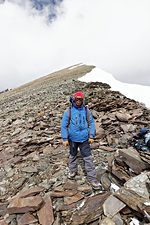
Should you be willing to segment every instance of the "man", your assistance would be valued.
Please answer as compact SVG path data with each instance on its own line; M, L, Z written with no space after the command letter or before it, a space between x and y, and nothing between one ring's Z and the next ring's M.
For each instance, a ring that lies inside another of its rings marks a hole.
M93 143L96 131L95 129L95 125L93 117L91 113L84 104L84 95L81 91L77 91L71 99L72 106L65 111L62 119L61 126L61 134L63 141L64 146L68 146L68 144L70 148L69 161L69 170L70 170L68 178L72 179L76 176L77 172L77 157L78 147L80 150L81 155L83 158L84 162L88 180L92 186L93 188L97 190L101 188L101 186L99 182L97 182L96 175L95 167L93 163L90 146L91 143Z

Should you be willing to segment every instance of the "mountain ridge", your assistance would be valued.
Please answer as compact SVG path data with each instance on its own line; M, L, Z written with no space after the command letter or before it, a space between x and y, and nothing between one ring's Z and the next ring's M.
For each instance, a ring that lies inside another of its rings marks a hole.
M73 78L77 78L83 76L87 73L91 71L96 66L89 66L82 64L84 65L80 65L72 70L69 70L69 68L79 65L77 64L74 65L63 69L61 69L55 72L53 72L47 75L43 76L40 77L32 81L26 83L20 86L10 90L8 94L8 91L6 95L6 93L3 93L3 95L0 95L0 97L4 96L4 97L10 94L21 91L21 89L25 89L27 87L31 87L41 82L42 83L43 83L48 80L56 80L64 77L64 79Z

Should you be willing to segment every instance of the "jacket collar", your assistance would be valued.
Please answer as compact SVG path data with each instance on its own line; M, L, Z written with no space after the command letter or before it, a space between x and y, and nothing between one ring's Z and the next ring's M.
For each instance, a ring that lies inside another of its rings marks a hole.
M73 101L72 106L78 109L83 109L84 105L84 103L79 107L77 106L75 102L74 103Z

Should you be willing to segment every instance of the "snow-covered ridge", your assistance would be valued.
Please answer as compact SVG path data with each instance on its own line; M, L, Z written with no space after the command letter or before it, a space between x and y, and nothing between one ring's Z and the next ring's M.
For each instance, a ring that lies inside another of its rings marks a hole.
M149 98L150 92L150 86L147 86L135 84L130 84L121 82L115 79L112 74L106 72L96 67L91 72L80 78L79 79L80 81L89 82L95 82L97 81L109 84L111 86L111 90L118 91L127 97L135 100L139 102L144 103L146 107L150 108L150 96Z
M83 63L79 63L79 64L69 67L68 69L71 70L80 66L85 65Z

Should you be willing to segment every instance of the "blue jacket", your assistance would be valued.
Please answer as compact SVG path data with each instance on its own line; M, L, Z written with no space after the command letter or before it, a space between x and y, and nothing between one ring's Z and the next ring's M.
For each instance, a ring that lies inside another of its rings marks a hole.
M89 139L89 137L94 138L96 132L94 120L92 115L88 108L87 110L87 114L86 111L84 104L79 108L76 106L75 102L72 102L71 113L71 117L69 120L69 109L68 109L64 112L63 117L61 123L61 135L63 140L70 140L74 142L83 142ZM88 117L88 121L87 122L87 117ZM88 113L88 116L87 115Z

